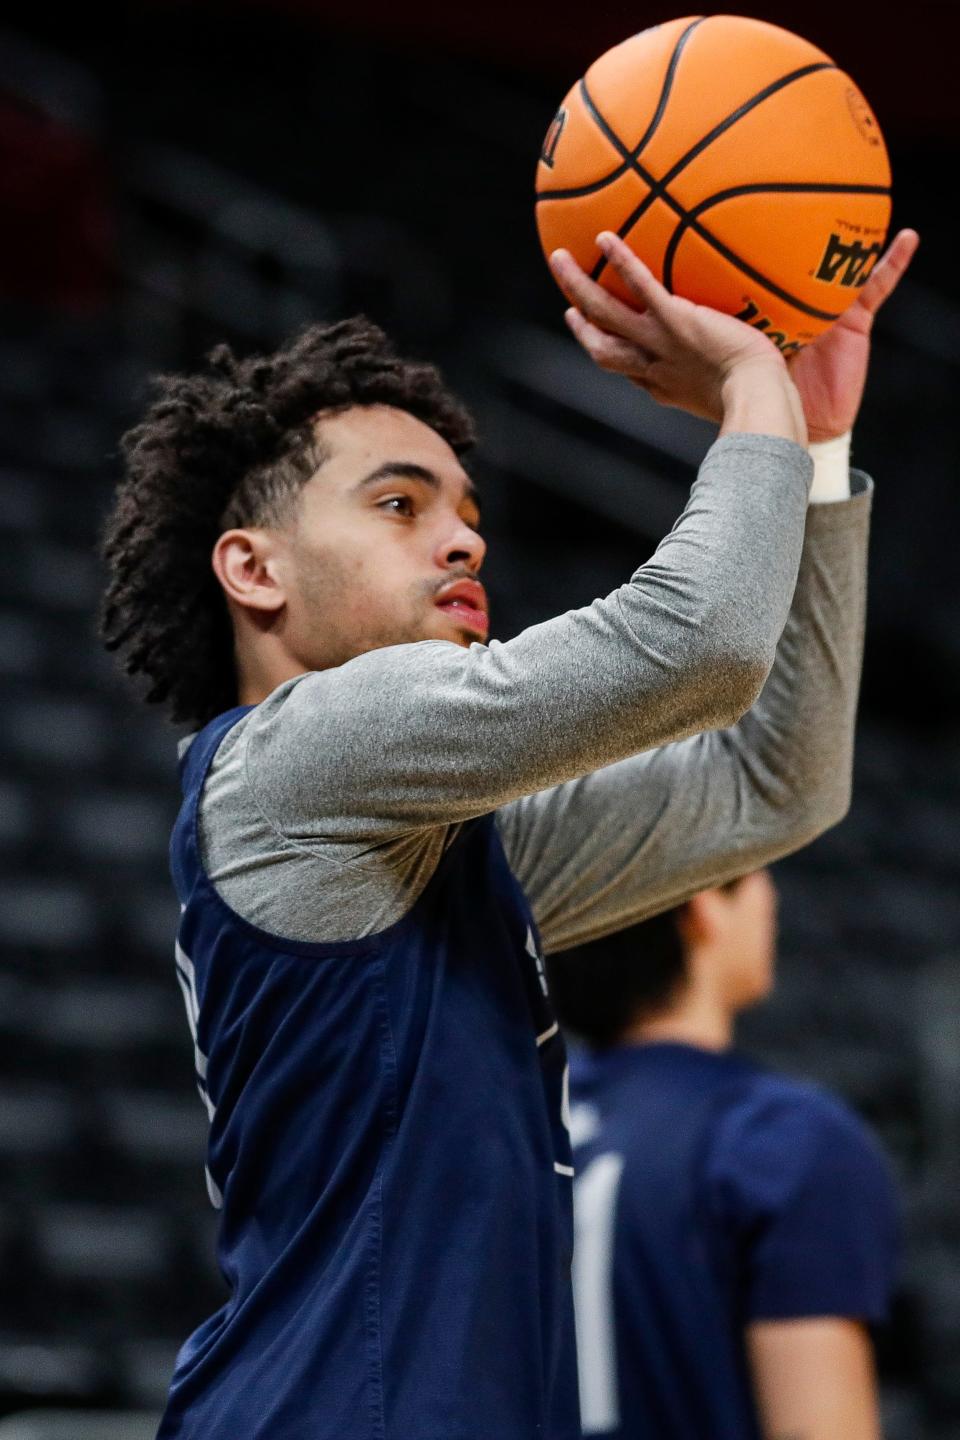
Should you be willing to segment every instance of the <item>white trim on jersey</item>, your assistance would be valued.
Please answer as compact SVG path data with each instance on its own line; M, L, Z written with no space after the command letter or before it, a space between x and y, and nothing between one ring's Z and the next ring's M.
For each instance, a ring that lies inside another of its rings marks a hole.
M205 1082L207 1077L208 1059L204 1052L200 1049L197 1038L197 1028L199 1017L199 1000L196 987L195 969L192 961L177 940L175 946L175 973L183 995L189 1028L194 1046L195 1068L200 1082ZM211 1121L215 1114L215 1108L204 1084L198 1083L197 1088Z
M214 1208L220 1210L223 1205L223 1196L212 1177L209 1168L205 1167L204 1174L205 1172L206 1185L209 1198Z
M208 1119L212 1122L215 1116L216 1109L207 1091L203 1085L198 1082L196 1087L208 1115Z
M188 1021L192 1037L196 1041L199 1012L199 1002L196 989L195 969L191 960L177 940L175 946L175 959L177 974L184 996Z

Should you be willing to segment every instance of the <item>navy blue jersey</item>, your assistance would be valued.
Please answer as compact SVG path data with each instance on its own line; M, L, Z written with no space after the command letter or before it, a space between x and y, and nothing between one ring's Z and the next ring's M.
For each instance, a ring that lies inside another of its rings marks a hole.
M216 718L196 738L182 762L183 803L172 838L170 863L182 908L176 960L194 1036L198 1086L210 1117L207 1188L220 1213L218 1259L231 1295L182 1347L159 1436L164 1440L569 1440L580 1434L570 1275L572 1162L563 1115L566 1053L548 1002L534 919L503 854L492 814L463 825L410 913L376 936L324 944L294 942L263 932L230 910L205 877L198 846L197 805L217 745L246 708Z
M713 1053L680 1044L656 1043L574 1055L571 1061L572 1129L576 1156L574 1269L583 1433L646 1440L760 1440L745 1354L744 1329L753 1320L830 1315L877 1321L885 1318L893 1281L898 1227L895 1196L884 1161L859 1121L845 1106L815 1088L776 1076L739 1055Z

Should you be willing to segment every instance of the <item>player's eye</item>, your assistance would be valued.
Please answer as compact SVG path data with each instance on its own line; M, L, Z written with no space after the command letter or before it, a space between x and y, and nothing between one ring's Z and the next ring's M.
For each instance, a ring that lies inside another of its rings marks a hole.
M378 508L388 509L392 507L398 507L391 512L412 519L415 513L413 498L408 495L394 495L378 503Z

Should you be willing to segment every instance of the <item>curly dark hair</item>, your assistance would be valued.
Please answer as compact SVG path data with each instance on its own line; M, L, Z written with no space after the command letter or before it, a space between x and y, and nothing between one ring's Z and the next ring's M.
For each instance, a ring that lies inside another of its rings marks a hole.
M110 573L100 615L100 632L108 650L119 651L124 672L149 678L145 700L166 705L172 721L201 725L238 702L232 623L210 559L217 536L229 527L281 524L303 485L322 461L311 420L320 412L334 412L355 405L385 404L402 409L428 424L461 456L475 441L473 422L464 407L448 392L436 367L398 356L382 330L361 315L329 325L313 325L271 354L239 359L225 343L209 353L207 374L160 376L153 381L155 397L144 418L120 439L125 470L103 532L102 553Z

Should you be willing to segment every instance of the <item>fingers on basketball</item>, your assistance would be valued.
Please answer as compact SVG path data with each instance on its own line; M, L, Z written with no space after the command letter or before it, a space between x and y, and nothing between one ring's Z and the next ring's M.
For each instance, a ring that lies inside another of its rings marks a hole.
M639 339L636 328L638 312L584 273L571 258L564 257L561 268L555 268L554 272L565 295L585 317L603 330L632 339Z
M858 298L860 306L873 315L890 296L909 266L919 244L919 236L914 230L899 231L883 258L876 266Z
M637 302L638 308L650 311L659 317L671 298L668 291L658 282L649 268L620 237L610 232L604 232L598 238L610 264L618 273Z
M636 344L617 335L610 333L587 318L575 306L564 312L567 323L578 341L595 362L603 369L634 376L642 372L649 362L649 356Z
M664 325L688 318L683 309L666 303L648 270L630 262L619 243L598 253L597 231L626 237L632 250L644 257L671 297L684 294L705 307L747 319L790 356L854 306L858 282L890 220L890 166L879 125L857 86L827 55L802 37L756 19L733 15L689 17L651 27L599 56L564 99L541 153L537 175L537 222L545 252L565 244L591 275L629 302L652 309L663 303Z

